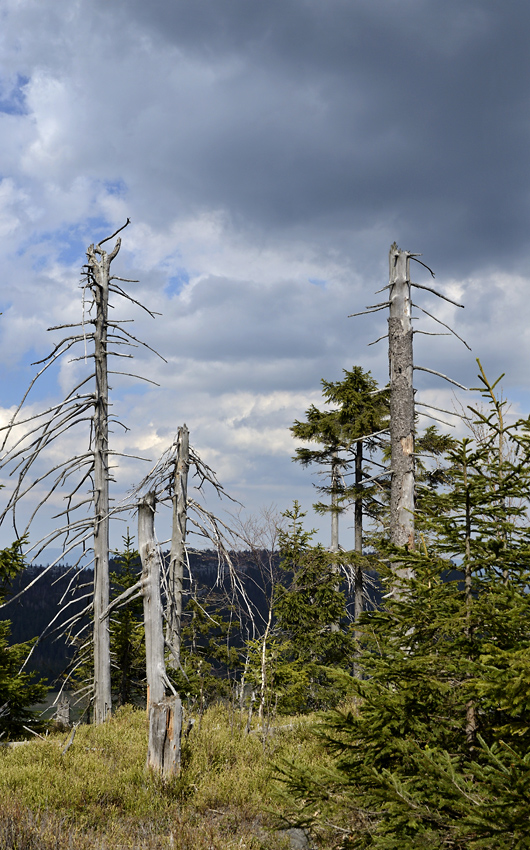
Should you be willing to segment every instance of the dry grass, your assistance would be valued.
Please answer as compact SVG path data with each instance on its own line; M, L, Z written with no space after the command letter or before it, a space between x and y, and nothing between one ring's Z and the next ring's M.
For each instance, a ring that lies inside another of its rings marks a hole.
M50 735L46 741L34 740L25 746L0 752L0 850L95 850L129 848L188 850L278 850L289 843L274 827L273 811L281 815L272 777L272 765L279 760L302 760L307 766L321 762L323 755L309 731L307 720L293 722L292 727L277 731L264 742L259 734L244 735L244 719L220 706L211 708L184 741L182 775L165 785L145 770L147 731L145 712L127 707L119 711L112 720L100 727L79 726L73 745L62 755L66 735Z

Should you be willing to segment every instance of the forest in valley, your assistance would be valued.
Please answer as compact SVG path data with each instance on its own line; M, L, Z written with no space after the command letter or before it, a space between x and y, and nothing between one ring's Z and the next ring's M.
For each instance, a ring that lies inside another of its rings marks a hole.
M0 802L0 846L36 850L71 847L220 848L452 848L528 848L530 841L528 810L530 779L530 523L530 418L511 417L499 378L488 376L477 360L477 387L466 396L468 404L452 411L429 408L436 423L420 430L415 399L411 287L436 291L411 281L412 254L390 246L387 300L366 308L368 312L388 310L389 384L382 386L360 365L346 364L339 380L320 375L322 400L292 424L293 460L315 475L315 511L329 522L329 545L318 541L310 519L297 502L250 517L233 505L230 521L216 515L213 499L229 498L185 425L143 481L131 487L127 504L110 502L112 438L107 357L129 344L133 335L108 317L109 298L129 297L110 270L121 242L107 252L101 244L88 248L83 291L92 298L91 331L67 328L42 369L76 346L92 345L94 371L52 408L26 418L22 404L5 431L1 468L15 473L0 519L17 517L37 480L48 487L41 506L60 488L68 503L62 519L40 544L33 540L31 519L0 557L2 620L0 624ZM90 431L78 454L47 466L47 454L73 426L86 435L87 417ZM82 705L81 713L45 719L39 709L50 687ZM161 550L156 541L157 506L164 501L172 511L171 546ZM121 514L131 518L120 550L109 548L109 523ZM59 562L37 567L39 554L50 542L63 547ZM456 437L440 427L447 412L460 417ZM94 554L90 565L73 558L80 546ZM203 534L204 548L189 545L191 527ZM192 494L194 485L214 495L203 503Z

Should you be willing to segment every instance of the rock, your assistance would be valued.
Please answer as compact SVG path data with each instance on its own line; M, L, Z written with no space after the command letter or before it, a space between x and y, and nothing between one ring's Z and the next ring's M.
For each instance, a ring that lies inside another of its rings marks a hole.
M311 850L311 845L308 837L305 831L299 828L291 828L284 831L284 834L288 836L290 843L291 850Z

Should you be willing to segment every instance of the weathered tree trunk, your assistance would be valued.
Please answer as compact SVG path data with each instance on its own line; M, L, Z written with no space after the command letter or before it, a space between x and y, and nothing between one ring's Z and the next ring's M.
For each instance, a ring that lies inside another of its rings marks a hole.
M362 485L363 442L361 440L356 443L355 464L355 480L356 490L354 506L355 550L357 553L362 554L363 536L363 502L361 489ZM355 569L355 618L358 619L363 609L363 577L362 568L359 564Z
M160 556L156 544L154 528L155 498L153 493L148 493L138 505L138 537L139 549L142 565L142 591L144 607L146 658L147 697L148 707L153 703L161 703L165 695L165 683L166 675L164 653L164 642L161 599L160 592Z
M332 452L331 469L331 544L330 548L331 552L338 552L339 550L339 461L338 449Z
M182 709L181 702L178 696L164 698L161 702L151 702L149 706L149 736L147 762L147 767L163 777L163 779L168 779L178 774L180 766L182 723Z
M187 489L189 466L189 432L185 424L178 429L177 446L177 457L174 482L172 535L169 571L169 587L167 607L167 641L171 651L168 665L177 670L180 664L181 626L182 611L183 579L184 574L187 514Z
M359 440L356 445L355 458L355 482L356 488L354 506L355 552L362 555L363 533L363 504L361 488L362 482L363 441ZM361 564L355 564L354 571L354 607L356 624L363 611L364 604L363 593L363 570ZM360 642L361 634L359 629L355 627L355 661L353 667L353 674L357 677L362 677L362 672L357 660L360 653Z
M260 690L260 701L258 713L259 719L262 721L264 717L265 711L267 680L267 668L266 663L267 659L266 655L268 638L270 633L272 622L273 608L272 603L270 604L267 623L262 640L261 655L261 667Z
M333 553L339 553L339 462L339 454L337 449L332 451L331 468L331 540L330 551ZM339 623L331 623L331 632L338 632L340 628ZM335 562L332 569L338 574L340 570L339 565ZM336 589L339 590L339 581L337 581Z
M109 490L108 399L107 338L110 265L120 249L121 242L119 238L112 252L108 254L98 246L91 245L87 251L88 265L96 285L94 289L97 309L95 323L95 373L96 377L94 423L94 564L94 723L99 724L105 721L112 711L111 690L110 646L109 623L108 617L100 618L109 605Z
M181 735L182 727L182 705L179 696L165 697L165 685L167 678L165 665L162 608L160 589L161 561L155 537L154 525L155 509L155 497L152 492L147 494L138 506L138 531L139 551L142 563L142 592L144 603L144 615L146 654L147 704L149 723L149 732L147 766L166 779L177 774L180 768Z
M465 590L466 612L466 634L470 644L473 639L472 614L473 597L472 590L472 571L471 548L471 503L468 476L467 462L464 471L464 484L466 488L466 499L465 560L464 564L465 572ZM476 744L477 722L475 703L472 699L466 703L466 739L471 752L472 752Z
M397 546L413 549L414 543L414 400L413 377L413 335L411 319L410 270L410 254L399 249L395 243L391 246L389 256L390 278L389 355L390 379L390 422L392 479L391 477L390 530L391 542ZM409 571L398 570L399 575L407 577Z

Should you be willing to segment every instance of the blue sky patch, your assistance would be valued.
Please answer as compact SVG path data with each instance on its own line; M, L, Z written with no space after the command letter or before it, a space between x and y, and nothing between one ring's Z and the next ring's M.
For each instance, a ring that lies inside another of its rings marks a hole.
M51 260L67 265L78 263L80 268L84 264L87 247L99 239L104 239L114 231L115 227L99 217L93 217L85 220L82 225L73 225L55 230L32 234L17 250L17 255L21 256L29 253L32 257L32 267L36 272L45 269Z
M164 290L167 295L171 297L180 293L185 285L189 283L189 275L185 268L177 269L177 272L169 278Z
M122 197L126 194L127 190L127 184L121 179L113 181L103 181L103 185L107 193L114 196Z
M29 81L28 77L17 74L13 81L0 80L0 112L13 115L21 115L28 114L26 103L24 88Z

